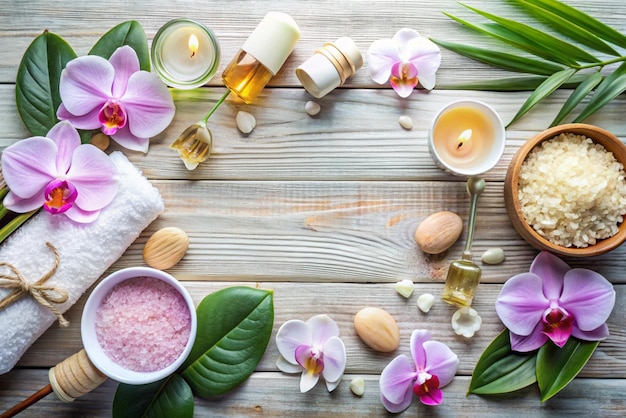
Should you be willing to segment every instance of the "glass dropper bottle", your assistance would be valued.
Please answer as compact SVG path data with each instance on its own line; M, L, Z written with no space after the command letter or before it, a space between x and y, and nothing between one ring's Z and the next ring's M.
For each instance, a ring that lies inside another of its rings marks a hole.
M486 184L485 180L477 177L470 177L467 181L467 192L471 199L470 213L469 217L466 244L461 259L452 262L449 267L442 298L446 302L461 307L470 307L481 276L481 268L472 262L471 248L473 239L478 198L485 188Z
M246 40L240 50L225 69L222 75L222 81L228 90L217 102L202 120L188 127L169 147L177 150L187 169L192 170L196 168L198 164L209 159L212 143L212 135L207 126L208 119L223 102L231 92L248 105L254 101L272 77L276 75L293 50L300 37L300 29L294 20L288 14L280 12L268 12Z

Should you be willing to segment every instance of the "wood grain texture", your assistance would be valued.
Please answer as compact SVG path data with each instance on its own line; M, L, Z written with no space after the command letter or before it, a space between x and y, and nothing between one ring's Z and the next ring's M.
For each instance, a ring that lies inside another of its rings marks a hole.
M626 415L626 246L592 259L565 259L574 267L593 268L615 284L618 299L608 323L611 332L575 381L556 397L541 405L535 387L498 398L465 397L470 375L481 353L503 327L492 307L504 281L527 270L537 252L515 232L505 211L503 195L504 177L512 155L528 139L548 126L570 91L557 92L507 129L506 151L497 166L484 175L488 184L480 199L473 252L477 258L487 248L502 247L507 255L503 265L483 266L483 278L473 305L483 317L483 327L472 340L454 335L449 320L455 309L439 300L448 264L461 255L465 236L441 256L427 256L418 250L412 236L419 222L434 211L453 210L467 222L469 207L464 180L438 169L428 151L426 139L431 121L438 110L455 99L470 98L488 102L508 123L530 93L449 90L453 84L498 78L509 75L444 50L435 91L418 90L408 99L400 99L394 91L371 81L367 64L341 88L318 100L323 110L315 118L305 114L304 105L310 99L295 76L294 69L324 43L348 34L364 54L374 40L391 37L399 28L411 27L430 37L494 48L491 40L473 35L441 13L445 10L463 18L483 21L453 0L394 1L218 0L137 1L115 0L102 4L69 0L32 0L26 8L21 0L3 0L0 25L0 150L29 135L15 108L15 77L23 52L45 28L64 37L80 55L87 53L96 40L116 23L134 18L144 26L149 43L160 26L174 17L193 17L214 30L221 44L221 68L207 86L193 91L171 90L178 110L171 125L152 140L148 154L127 151L114 144L108 151L122 150L160 191L167 209L104 275L121 268L143 265L142 247L153 232L168 225L184 229L190 236L190 248L183 260L168 272L184 282L197 304L210 292L234 285L256 286L275 291L275 325L268 349L252 377L234 392L215 400L196 399L195 417L268 416L274 417L387 416L379 400L378 377L383 368L398 353L408 354L408 340L412 329L427 328L435 338L448 344L461 360L456 379L445 390L446 402L435 409L414 403L402 416L546 417L579 415L617 418ZM253 104L245 105L229 98L208 121L215 141L211 160L188 172L169 145L187 125L198 121L224 92L219 75L254 27L269 9L289 12L302 28L302 38L282 69ZM281 324L290 319L304 319L325 312L337 320L348 354L347 374L336 392L329 394L321 384L308 394L299 394L297 377L277 372L274 337ZM66 315L72 324L66 330L54 325L29 349L12 372L0 376L0 412L47 385L47 369L81 349L79 324L88 291ZM396 353L380 354L368 349L353 331L354 314L365 305L386 308L399 322L402 343ZM68 405L50 395L32 407L22 416L109 417L116 384L108 380L102 387ZM622 32L626 32L626 6L616 0L566 0ZM623 117L626 100L622 95L587 121L626 139ZM468 0L467 4L530 23L530 19L505 1L487 2ZM244 109L257 118L257 128L249 135L240 134L235 125L235 114ZM426 291L438 297L431 313L423 314L416 307L416 298ZM417 285L408 301L394 292L394 282L409 278ZM366 394L360 399L349 393L349 382L354 376L366 377ZM404 131L397 122L400 115L412 117L414 129Z

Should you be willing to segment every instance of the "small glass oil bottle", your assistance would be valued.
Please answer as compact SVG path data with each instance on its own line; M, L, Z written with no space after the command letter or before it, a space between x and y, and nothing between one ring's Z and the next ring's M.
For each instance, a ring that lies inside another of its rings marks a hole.
M300 30L295 21L287 14L280 12L268 12L245 42L240 50L229 64L222 74L222 80L226 87L243 101L248 104L252 103L273 76L276 75L293 50L300 37Z

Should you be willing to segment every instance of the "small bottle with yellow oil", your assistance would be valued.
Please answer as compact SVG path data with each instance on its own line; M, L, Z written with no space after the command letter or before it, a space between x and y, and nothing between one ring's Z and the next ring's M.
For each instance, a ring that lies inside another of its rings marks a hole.
M300 29L294 20L287 14L280 12L269 12L264 17L223 72L222 76L223 82L228 89L246 103L252 103L274 75L276 75L293 50L300 37Z

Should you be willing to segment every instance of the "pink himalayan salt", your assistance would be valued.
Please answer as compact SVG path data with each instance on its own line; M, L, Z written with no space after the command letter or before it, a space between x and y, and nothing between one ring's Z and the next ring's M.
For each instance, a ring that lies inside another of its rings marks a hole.
M109 358L124 368L138 372L151 372L163 369L175 361L184 349L188 341L191 327L191 316L184 298L177 290L167 283L159 279L147 277L138 277L121 282L113 287L97 310L95 323L98 342Z

